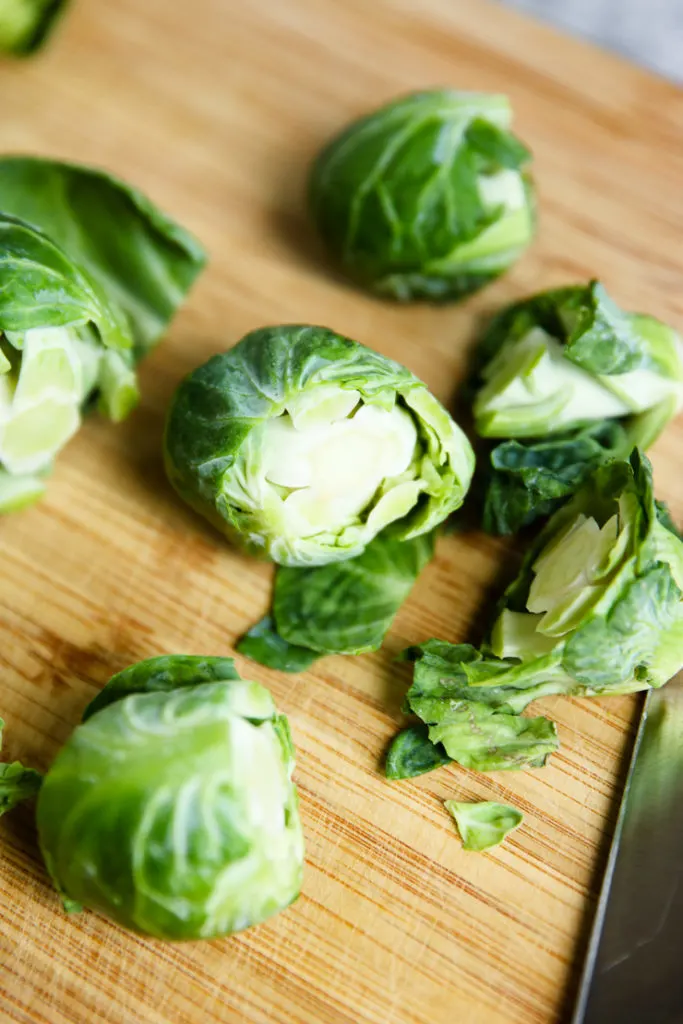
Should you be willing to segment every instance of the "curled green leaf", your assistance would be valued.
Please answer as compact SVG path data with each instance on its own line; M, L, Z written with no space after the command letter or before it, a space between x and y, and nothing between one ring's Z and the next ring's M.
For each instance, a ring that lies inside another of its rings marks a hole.
M398 780L415 777L451 763L452 759L441 745L435 744L430 740L428 730L423 724L407 727L395 737L391 743L386 756L385 769L386 777L391 780Z
M523 813L511 806L494 802L484 801L473 803L447 800L445 806L455 821L462 840L463 849L481 852L491 849L503 842L507 835L520 826L523 820Z
M269 614L252 627L248 631L237 643L236 648L239 653L264 666L284 672L296 673L305 671L321 657L320 653L309 648L292 644L283 639L276 630L273 618Z

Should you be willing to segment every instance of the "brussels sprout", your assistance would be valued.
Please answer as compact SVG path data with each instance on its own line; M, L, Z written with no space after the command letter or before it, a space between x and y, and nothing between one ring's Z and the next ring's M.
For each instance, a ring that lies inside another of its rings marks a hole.
M0 50L19 55L27 55L35 51L44 43L51 31L57 18L66 6L68 0L0 0Z
M511 438L492 449L483 479L486 494L482 515L484 529L496 533L510 533L555 509L585 481L598 464L609 459L626 459L635 446L645 451L677 413L683 400L683 345L676 332L652 317L622 312L611 300L599 283L595 281L586 286L574 286L543 293L509 307L495 318L482 340L479 353L479 389L474 400L475 429L484 437Z
M325 243L351 276L374 291L399 300L455 300L475 291L511 267L532 240L535 226L532 186L528 170L531 154L509 131L513 113L505 96L441 90L414 94L393 102L348 127L325 148L314 163L310 185L310 202L314 220Z
M165 451L168 477L180 495L235 542L289 567L319 565L355 557L386 527L397 539L410 539L429 532L462 503L472 475L474 459L468 440L424 384L405 368L363 346L322 327L289 325L252 331L228 352L215 356L181 382L171 405L166 426Z
M596 280L585 286L575 286L546 292L509 307L495 318L482 341L480 353L483 383L473 403L477 432L486 437L534 438L613 418L626 418L632 445L648 448L683 402L683 346L676 332L653 317L620 311Z
M102 172L40 159L0 157L0 293L0 512L12 511L40 498L55 457L80 426L82 413L97 397L100 410L115 422L125 417L138 400L135 365L153 346L204 263L204 257L194 240L137 192Z
M260 685L235 678L231 659L205 659L174 656L147 660L116 676L86 712L85 721L73 733L45 777L38 796L37 819L40 845L51 877L70 908L80 905L102 912L125 927L163 939L194 939L220 937L256 924L289 905L300 893L303 859L303 842L296 790L292 782L294 754L286 717L277 713L270 693Z
M654 501L650 464L636 449L628 461L616 461L599 466L574 497L555 513L530 549L519 575L504 595L484 650L432 640L408 652L415 662L414 681L407 695L406 706L429 726L429 740L442 744L450 758L489 771L498 758L492 756L493 742L519 757L514 767L534 764L539 740L552 745L547 720L517 717L531 701L552 694L591 696L630 693L664 685L683 665L683 541L671 527L669 515ZM507 730L515 716L518 724L517 738ZM522 737L526 753L518 745Z

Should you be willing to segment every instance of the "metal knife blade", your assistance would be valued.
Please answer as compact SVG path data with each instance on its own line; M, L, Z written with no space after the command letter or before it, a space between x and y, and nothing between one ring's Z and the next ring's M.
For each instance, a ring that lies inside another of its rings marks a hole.
M647 693L631 760L588 949L572 1024L683 1024L683 672L664 687Z

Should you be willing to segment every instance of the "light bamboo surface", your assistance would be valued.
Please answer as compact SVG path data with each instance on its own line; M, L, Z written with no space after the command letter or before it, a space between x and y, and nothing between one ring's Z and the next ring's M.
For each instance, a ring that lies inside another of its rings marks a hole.
M328 324L404 362L447 402L459 381L479 314L526 292L596 274L625 306L650 311L683 328L683 94L628 65L481 0L193 0L84 0L73 7L49 50L33 62L1 65L1 149L43 153L100 164L136 183L205 242L212 261L166 339L144 366L142 407L121 427L91 420L63 454L43 505L0 522L0 711L7 722L5 755L45 769L96 691L114 671L140 658L164 652L225 653L267 606L271 570L236 554L176 500L164 480L160 457L163 415L171 393L186 372L257 325L290 320ZM517 556L502 543L477 535L446 537L397 621L384 651L370 657L326 659L305 676L285 676L240 661L240 669L271 687L294 729L308 866L301 900L271 922L234 939L173 947L131 936L91 913L66 918L45 878L28 807L0 821L0 1019L23 1024L542 1024L565 1019L613 816L622 757L636 707L633 699L546 701L544 707L559 723L562 748L543 771L484 776L449 767L414 782L388 784L379 771L383 750L401 722L399 707L409 676L391 658L407 644L435 635L451 640L475 639L489 588ZM519 130L535 152L541 222L539 241L508 277L462 307L398 308L364 296L327 272L303 216L301 199L308 163L323 141L348 119L402 91L439 84L510 93ZM525 823L498 851L485 855L464 852L441 802L446 799L499 798L525 810ZM653 453L659 493L683 516L682 422L670 428Z

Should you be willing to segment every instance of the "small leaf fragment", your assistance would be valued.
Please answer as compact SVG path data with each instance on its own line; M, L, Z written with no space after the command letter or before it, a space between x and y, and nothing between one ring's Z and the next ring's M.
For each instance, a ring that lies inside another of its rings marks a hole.
M502 843L508 834L518 828L523 820L523 813L511 806L489 801L473 802L460 802L453 800L447 800L444 805L455 821L465 850L481 852L486 851Z

